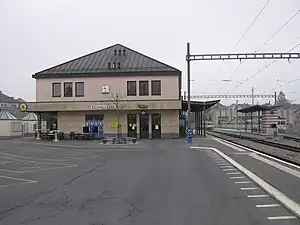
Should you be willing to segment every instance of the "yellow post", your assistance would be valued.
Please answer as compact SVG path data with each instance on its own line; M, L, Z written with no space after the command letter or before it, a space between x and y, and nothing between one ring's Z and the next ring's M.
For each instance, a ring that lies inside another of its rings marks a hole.
M57 131L55 131L55 137L53 141L54 142L59 142Z

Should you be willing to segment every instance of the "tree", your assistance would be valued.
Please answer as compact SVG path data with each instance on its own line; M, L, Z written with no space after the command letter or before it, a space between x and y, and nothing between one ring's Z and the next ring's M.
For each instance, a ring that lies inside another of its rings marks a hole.
M116 143L121 143L120 138L120 126L121 128L120 121L120 109L124 108L125 106L125 104L121 104L120 101L124 98L120 93L116 92L115 94L113 93L111 93L110 100L111 100L113 104L115 109L116 109L116 114L117 128L117 132Z
M286 105L290 104L290 101L288 99L287 100L285 95L284 92L280 91L277 97L277 101L276 105Z

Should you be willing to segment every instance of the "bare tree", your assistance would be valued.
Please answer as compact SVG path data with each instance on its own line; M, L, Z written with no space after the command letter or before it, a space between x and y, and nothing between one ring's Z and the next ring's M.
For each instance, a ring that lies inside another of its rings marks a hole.
M116 143L120 143L120 126L121 128L120 121L120 109L125 108L125 104L121 104L121 101L125 98L118 92L114 93L116 94L112 93L111 92L110 99L112 102L116 111L117 131Z

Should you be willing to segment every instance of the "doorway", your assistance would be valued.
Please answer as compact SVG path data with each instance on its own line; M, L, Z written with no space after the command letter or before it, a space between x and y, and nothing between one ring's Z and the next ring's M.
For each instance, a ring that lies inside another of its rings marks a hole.
M149 137L149 114L145 112L142 112L140 115L140 138L143 139L148 139Z
M127 136L130 137L137 138L137 128L136 130L137 126L136 127L137 123L137 115L135 114L127 114L127 132L128 130Z
M161 138L161 114L152 114L152 138L157 139L157 138Z

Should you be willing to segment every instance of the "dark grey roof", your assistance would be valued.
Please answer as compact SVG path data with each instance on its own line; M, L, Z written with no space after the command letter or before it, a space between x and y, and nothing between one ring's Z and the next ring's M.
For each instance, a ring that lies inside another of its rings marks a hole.
M117 44L106 48L89 54L72 60L39 72L33 75L34 78L41 77L58 76L69 75L82 75L86 76L95 75L108 75L117 74L140 73L147 72L147 74L152 73L167 73L174 74L172 73L180 74L179 70L166 64L156 60L143 54L131 49L120 44ZM115 62L115 69L109 67L109 62L112 67Z
M13 98L15 97L11 97L5 94L1 91L0 92L0 103L21 103L16 99Z

